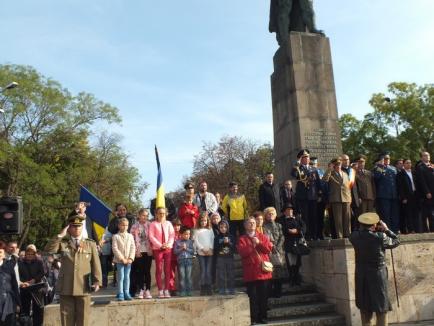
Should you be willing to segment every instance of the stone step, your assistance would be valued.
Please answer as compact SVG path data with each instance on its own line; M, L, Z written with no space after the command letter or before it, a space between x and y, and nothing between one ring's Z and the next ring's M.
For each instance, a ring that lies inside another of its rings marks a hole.
M319 302L323 300L323 296L319 293L303 293L301 294L295 294L285 295L279 298L270 298L268 299L268 303L270 307L276 307L284 305L313 302Z
M309 304L300 304L294 305L275 308L270 309L267 314L269 319L287 319L291 317L302 316L306 316L317 315L325 313L333 313L335 308L333 304L327 303L311 303Z
M304 317L299 317L285 320L271 321L266 325L281 326L346 326L345 317L335 314L327 314L325 315L312 316Z

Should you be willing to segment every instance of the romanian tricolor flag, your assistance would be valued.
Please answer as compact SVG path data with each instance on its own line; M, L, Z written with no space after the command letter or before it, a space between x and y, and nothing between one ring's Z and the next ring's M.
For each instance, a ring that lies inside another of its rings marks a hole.
M91 204L86 209L86 215L93 223L93 227L97 236L100 241L104 232L104 231L108 224L109 220L109 216L112 210L106 205L92 193L87 189L83 186L81 186L80 193L80 197L79 202L87 202Z
M160 163L158 151L156 145L155 146L155 152L157 164L158 174L157 179L156 198L156 208L160 207L164 207L165 209L165 197L163 183L163 178L162 176Z

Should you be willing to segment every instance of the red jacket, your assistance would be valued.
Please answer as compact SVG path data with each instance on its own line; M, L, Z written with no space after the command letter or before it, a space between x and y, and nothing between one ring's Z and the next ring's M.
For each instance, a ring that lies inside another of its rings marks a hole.
M183 226L185 226L191 229L195 228L196 227L196 223L199 216L199 210L197 206L191 203L191 204L184 202L180 207L178 211L178 215Z
M266 235L260 233L256 233L256 237L259 239L260 243L254 247L252 241L249 236L243 235L238 239L237 248L238 252L242 259L243 275L243 280L246 282L271 279L272 277L272 273L267 273L262 271L261 265L261 261L269 261L269 254L273 246ZM258 252L261 258L259 258L257 252Z

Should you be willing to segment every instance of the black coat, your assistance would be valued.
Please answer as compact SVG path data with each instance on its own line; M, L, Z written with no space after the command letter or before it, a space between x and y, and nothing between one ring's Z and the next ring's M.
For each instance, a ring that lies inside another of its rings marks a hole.
M290 252L290 250L294 245L294 243L298 241L301 237L301 233L305 234L306 230L306 225L298 215L294 218L289 218L284 215L279 218L278 222L282 225L282 231L284 238L284 246L285 252ZM300 232L296 234L290 234L287 229L296 229Z
M12 260L4 260L2 265L0 267L0 284L6 282L8 283L1 287L0 292L1 293L4 291L10 294L15 304L14 309L16 308L16 305L21 305L19 292L18 289L18 284L14 268L15 264Z
M417 165L416 170L417 182L416 186L423 197L425 200L426 198L426 194L430 193L434 198L434 168L432 164L428 166L422 162Z
M117 234L119 230L118 227L119 219L121 219L117 216L114 216L109 222L108 226L108 230L112 235ZM128 228L128 232L130 232L132 226L135 222L136 221L135 216L129 213L125 216L128 220L129 221Z
M407 199L407 200L411 199L415 197L415 191L413 191L411 181L405 170L401 170L397 175L397 181L398 193L400 201ZM416 177L414 173L412 172L413 181L416 186Z
M295 210L294 191L293 193L292 187L287 193L284 186L283 185L280 189L279 193L280 195L280 210L283 211L287 204L291 204L292 205L294 210Z
M317 169L311 166L296 165L292 170L291 175L297 179L296 190L295 196L297 200L305 201L306 200L317 200L321 186L321 180L318 173Z
M394 248L398 246L400 242L396 235L392 231L382 232L375 232L365 229L361 229L352 233L349 238L354 248L356 265L355 274L355 289L356 305L361 311L372 312L385 313L391 309L391 305L388 296L388 274L385 262L385 250Z
M263 210L268 207L274 207L278 212L280 209L280 203L279 190L277 184L273 183L274 184L270 184L267 182L265 182L259 186L259 194L260 210Z
M19 262L19 266L18 268L21 282L27 282L33 279L35 280L35 283L39 283L44 276L45 275L42 261L38 259L35 259L31 261L21 260Z

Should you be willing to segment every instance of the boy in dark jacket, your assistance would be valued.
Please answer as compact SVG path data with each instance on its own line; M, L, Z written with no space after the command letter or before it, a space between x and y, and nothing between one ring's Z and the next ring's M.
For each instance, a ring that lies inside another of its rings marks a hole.
M216 271L218 279L219 293L222 295L227 294L234 295L234 258L235 242L232 235L229 232L229 223L225 220L223 220L218 223L219 229L219 233L215 239L215 245L214 250L216 253L217 258L216 267Z

